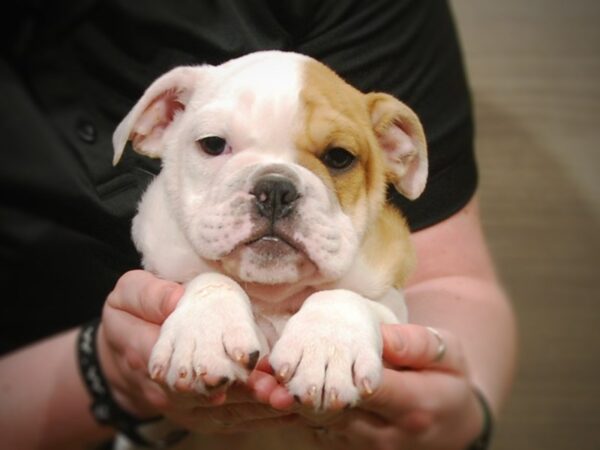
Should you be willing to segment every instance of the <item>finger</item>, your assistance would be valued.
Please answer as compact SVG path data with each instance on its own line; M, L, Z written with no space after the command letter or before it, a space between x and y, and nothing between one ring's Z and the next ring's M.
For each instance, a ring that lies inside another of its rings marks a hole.
M275 373L270 365L268 358L268 355L265 355L264 357L259 360L255 368L257 370L271 374Z
M281 411L292 409L295 404L295 399L286 388L280 385L276 385L278 386L274 389L269 398L269 404L274 408Z
M465 374L467 369L461 345L457 338L451 333L441 330L437 330L418 325L406 324L404 325L382 325L382 333L384 346L383 353L384 360L394 366L419 370L426 368L447 371L455 373Z
M287 414L282 416L270 418L263 419L253 420L240 424L238 428L240 432L246 432L255 431L263 429L274 428L279 428L279 427L292 425L299 422L300 420L298 416L294 414Z
M279 428L283 426L295 424L299 422L298 416L292 414L288 414L283 416L277 417L248 420L230 423L216 418L208 419L206 417L189 419L189 417L184 417L180 418L171 416L172 420L176 420L186 428L202 434L229 434L253 432L271 428Z
M408 448L403 446L399 445L401 441L398 438L398 427L377 415L370 412L355 408L345 412L341 415L341 419L331 424L325 424L323 431L316 430L315 437L326 444L326 448L339 449L364 449L373 448L375 442L395 442L394 448ZM396 434L390 437L390 433Z
M426 428L433 419L433 413L452 409L469 397L469 387L465 378L451 373L429 370L420 371L384 369L381 383L374 393L362 402L360 408L373 412L390 421L397 422L404 419L403 427L421 427Z
M263 403L269 403L269 399L273 391L277 388L278 384L277 380L272 375L259 370L254 370L249 376L246 384L256 400Z
M316 417L311 409L306 415L306 410L301 410L298 412L304 423L311 428L320 427L333 430L343 431L356 422L362 422L379 429L390 426L390 422L384 419L379 415L363 409L357 408L352 408L327 415L321 414Z
M114 289L109 295L107 301L109 306L121 310L152 323L162 324L166 318L174 309L183 292L183 287L176 283L160 279L148 272L140 270L135 270L126 273L119 280Z
M266 373L259 370L255 370L250 375L248 379L247 384L256 400L262 403L267 404L278 410L289 410L294 404L294 399L287 389L279 384L276 378L270 373Z
M278 410L289 410L295 403L294 398L285 387L280 384L274 376L274 372L268 361L268 356L266 356L257 363L256 370L249 376L248 384L254 391L256 400L269 404L274 408Z
M249 423L258 420L277 418L290 415L290 413L275 410L267 405L256 403L242 403L244 404L223 405L210 408L196 408L193 413L196 418L205 418L220 423L234 424Z
M262 405L257 403L249 403L245 404L216 406L211 408L199 407L192 410L177 410L167 411L166 415L176 422L190 429L202 432L218 433L248 430L259 428L288 420L282 418L293 415L291 413L276 411L266 405Z
M300 415L301 423L313 431L313 437L320 443L319 447L343 450L373 448L376 442L395 442L394 448L406 448L400 445L400 433L398 427L376 414L357 408L353 408L324 420L320 416L316 421L314 416L306 418Z

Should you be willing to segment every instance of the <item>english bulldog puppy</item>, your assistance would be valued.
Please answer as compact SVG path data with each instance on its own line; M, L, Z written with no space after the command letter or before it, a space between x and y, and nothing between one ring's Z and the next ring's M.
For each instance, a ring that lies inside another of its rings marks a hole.
M251 54L216 66L177 67L156 80L119 125L113 136L115 165L119 160L129 139L137 152L162 160L162 169L145 192L133 223L133 240L143 256L143 266L158 276L185 284L185 294L163 325L149 362L149 375L174 390L194 391L205 396L237 381L244 382L262 355L266 355L277 377L300 402L316 411L329 411L355 405L379 386L382 372L382 340L379 324L408 321L401 288L414 262L407 224L398 210L386 202L386 187L390 182L404 197L415 199L424 191L428 171L425 135L417 116L405 105L387 93L360 93L320 62L300 54L270 51Z

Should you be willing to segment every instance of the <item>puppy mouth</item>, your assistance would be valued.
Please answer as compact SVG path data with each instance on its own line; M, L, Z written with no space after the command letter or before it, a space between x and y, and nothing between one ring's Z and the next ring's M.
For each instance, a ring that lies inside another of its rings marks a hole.
M299 243L285 233L275 231L272 229L265 232L256 233L243 243L244 246L250 247L262 252L273 253L283 253L291 251L304 253L304 252Z

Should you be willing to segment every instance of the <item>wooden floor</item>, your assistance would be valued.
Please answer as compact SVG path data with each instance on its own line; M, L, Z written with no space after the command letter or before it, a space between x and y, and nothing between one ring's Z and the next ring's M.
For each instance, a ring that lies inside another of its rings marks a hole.
M494 449L600 450L600 293L596 283L600 283L600 3L596 0L577 0L570 2L559 0L451 0L462 41L476 109L478 158L482 174L481 191L485 227L501 274L512 296L520 327L520 364L512 396L499 423Z

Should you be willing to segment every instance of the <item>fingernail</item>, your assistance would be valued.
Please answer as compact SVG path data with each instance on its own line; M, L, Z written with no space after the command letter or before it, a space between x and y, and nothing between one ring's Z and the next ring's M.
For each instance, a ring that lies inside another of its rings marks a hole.
M162 369L163 369L162 365L158 364L155 364L152 368L150 375L151 379L156 380L158 380L161 375Z
M257 395L259 401L268 402L269 396L274 387L275 383L273 379L269 377L264 377L259 379L254 383L253 388L254 393Z
M366 378L362 380L362 382L363 392L368 396L372 395L373 393L373 391L370 380L367 378Z
M244 352L241 350L236 348L236 349L233 350L233 356L234 360L238 363L241 363L244 357Z
M260 353L259 351L254 351L254 352L249 353L247 366L249 370L254 370L258 362L258 360Z

